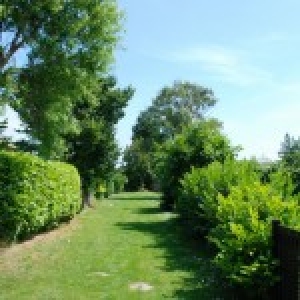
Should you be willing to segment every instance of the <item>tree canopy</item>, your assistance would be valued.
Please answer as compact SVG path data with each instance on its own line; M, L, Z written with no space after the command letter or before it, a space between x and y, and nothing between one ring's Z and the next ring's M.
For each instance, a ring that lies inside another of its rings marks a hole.
M113 51L118 41L121 28L122 15L117 6L116 1L106 0L77 0L67 1L63 0L43 1L4 0L0 6L1 11L4 18L1 24L1 31L0 62L1 78L0 82L2 102L9 102L20 113L22 121L26 122L26 128L32 136L42 143L44 157L58 157L62 154L65 145L60 137L70 131L78 131L76 120L72 118L73 105L77 100L87 96L96 97L99 78L107 73L113 59ZM15 66L12 61L18 51L24 51L29 59L21 66ZM53 149L54 144L57 149Z
M106 67L107 59L112 57L112 51L117 40L117 34L120 29L119 19L121 14L117 11L116 1L112 0L105 0L101 1L97 0L75 0L67 1L63 0L47 1L11 0L4 0L0 6L0 11L3 18L1 24L1 34L7 36L7 43L1 45L0 52L0 70L7 69L11 59L20 49L25 48L29 51L30 60L38 62L45 61L51 61L56 64L62 60L73 63L77 66L89 68L93 70L101 71Z
M137 191L143 189L153 190L154 186L154 177L155 177L153 164L152 166L154 152L153 154L149 149L148 153L143 147L143 142L140 138L132 141L132 144L125 149L123 155L124 166L123 167L124 172L128 180L127 181L125 186L126 190L131 191Z
M300 138L295 138L288 134L286 134L282 143L279 155L282 161L283 165L291 175L295 188L294 187L294 192L295 194L300 193Z
M176 81L170 86L166 86L162 88L154 99L150 107L144 111L140 113L136 123L133 128L133 143L125 150L124 161L125 165L124 169L128 179L127 188L135 190L139 188L144 187L151 189L156 186L155 163L155 154L160 146L169 139L171 139L177 134L181 133L183 129L192 123L205 119L205 112L216 103L216 99L212 91L197 84L184 81ZM140 174L145 174L137 179L134 175L137 167Z
M230 142L226 136L221 133L221 124L212 118L211 120L204 120L191 124L185 128L181 134L176 135L173 140L169 140L165 143L161 152L158 167L158 173L161 189L163 194L162 203L162 207L166 209L172 209L174 205L178 195L180 187L180 181L183 177L184 174L190 171L192 167L196 167L201 168L206 166L215 161L224 162L226 158L234 158L238 149L231 146Z
M139 116L136 124L133 129L133 138L148 137L156 140L157 142L164 141L176 134L181 132L183 128L192 122L197 121L204 118L206 112L210 107L214 106L217 101L212 91L197 84L184 81L175 81L172 86L167 86L161 89L161 90L153 101L152 105Z
M123 110L126 106L133 93L133 89L130 87L124 89L116 88L116 79L112 77L108 77L99 81L99 86L96 100L88 97L75 104L73 111L73 115L76 119L80 128L79 132L71 133L63 136L67 149L65 156L66 161L76 166L81 176L83 192L86 202L89 201L88 197L91 191L95 189L100 180L104 180L111 176L114 170L119 154L119 150L115 138L115 125L124 114Z

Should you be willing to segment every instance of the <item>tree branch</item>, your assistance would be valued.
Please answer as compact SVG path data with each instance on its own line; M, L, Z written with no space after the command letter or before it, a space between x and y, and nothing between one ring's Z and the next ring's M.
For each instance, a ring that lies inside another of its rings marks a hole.
M3 70L13 55L24 45L25 41L23 40L19 40L21 36L21 32L22 31L18 30L15 35L11 43L10 43L8 51L5 51L5 49L3 46L0 50L0 70Z

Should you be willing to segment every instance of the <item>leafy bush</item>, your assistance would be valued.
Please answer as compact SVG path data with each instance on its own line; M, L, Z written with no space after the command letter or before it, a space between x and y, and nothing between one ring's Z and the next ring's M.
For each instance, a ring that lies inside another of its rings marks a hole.
M296 186L293 182L292 173L289 172L284 166L280 165L276 171L277 172L270 173L270 184L275 191L284 199L288 198L295 194L295 190Z
M101 200L106 192L106 183L103 179L102 181L100 181L95 191L95 195L96 199L100 200L100 198Z
M29 154L13 152L2 152L0 154L0 237L12 239L23 239L45 228L54 226L62 220L72 218L79 211L81 206L80 185L80 178L77 171L73 166L63 163L45 161Z
M276 279L274 268L276 264L271 254L271 223L273 219L280 220L282 224L294 228L300 228L300 208L297 200L291 197L283 201L271 185L262 185L259 181L251 184L241 184L237 186L232 186L228 196L218 195L218 206L217 215L218 225L211 232L209 238L216 246L218 252L215 259L217 265L232 285L239 288L244 293L243 297L247 295L252 299L260 299Z
M279 153L280 158L283 165L289 172L291 175L294 186L294 194L296 194L300 193L300 137L296 138L293 137L288 134L286 134Z
M113 176L114 187L114 191L115 193L119 193L124 191L124 187L128 180L125 174L118 170L118 171L115 172Z
M213 120L209 120L193 124L183 130L182 134L175 136L175 138L167 142L164 148L161 152L161 158L159 168L159 173L160 183L163 195L162 200L162 207L168 209L172 209L176 200L179 196L180 182L184 174L190 171L192 167L204 167L213 162L214 161L224 161L226 157L234 157L234 150L230 145L229 141L220 131L220 124Z
M155 150L153 144L151 147L147 143L147 139L135 139L130 146L126 147L124 151L123 159L124 163L123 167L124 175L126 176L125 189L127 191L138 191L144 189L153 190L156 181L156 177L154 172L155 166Z
M236 161L228 158L223 164L219 162L214 162L203 168L192 168L191 172L185 174L181 182L180 194L176 202L176 209L182 218L184 218L188 225L190 230L206 235L209 231L217 225L217 216L218 203L217 198L218 194L225 196L229 194L231 186L236 185L242 182L252 182L259 179L259 174L257 171L258 164L253 161Z

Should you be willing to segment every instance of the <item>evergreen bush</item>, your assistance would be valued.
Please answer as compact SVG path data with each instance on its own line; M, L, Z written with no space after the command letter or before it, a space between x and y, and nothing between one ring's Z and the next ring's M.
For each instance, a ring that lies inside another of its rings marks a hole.
M43 160L30 154L14 152L8 152L0 151L0 236L3 238L16 240L25 238L46 228L56 226L60 221L70 219L80 210L81 204L80 178L76 169L72 166L65 163L48 161Z
M231 187L242 182L252 182L259 179L259 174L257 171L257 163L253 161L236 161L232 159L228 159L223 163L221 163L216 161L203 168L192 168L191 172L185 174L183 179L181 181L181 187L179 196L176 202L176 209L180 216L185 220L191 231L205 235L213 228L217 225L217 216L216 218L218 203L217 198L219 194L226 196L228 195Z
M284 225L292 228L296 228L300 229L300 207L297 199L292 197L284 199L277 193L271 185L264 185L259 182L248 184L241 184L237 186L232 186L228 196L218 195L218 202L217 216L218 224L210 233L209 238L217 247L217 254L215 258L216 264L233 287L240 291L240 297L244 297L252 299L264 299L268 290L277 279L275 270L276 262L272 256L271 224L274 219L279 220Z

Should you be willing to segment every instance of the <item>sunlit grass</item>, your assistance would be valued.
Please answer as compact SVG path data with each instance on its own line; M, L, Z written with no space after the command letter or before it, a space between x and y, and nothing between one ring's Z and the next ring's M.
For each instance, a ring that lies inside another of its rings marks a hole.
M94 209L90 209L77 216L74 221L55 232L51 232L26 243L13 246L0 252L0 299L180 299L214 299L217 292L213 279L213 270L209 261L209 251L205 245L198 241L192 241L183 235L174 214L160 212L158 199L159 195L152 193L127 193L97 202ZM153 288L148 291L130 290L129 285L136 282L143 282L148 284Z

